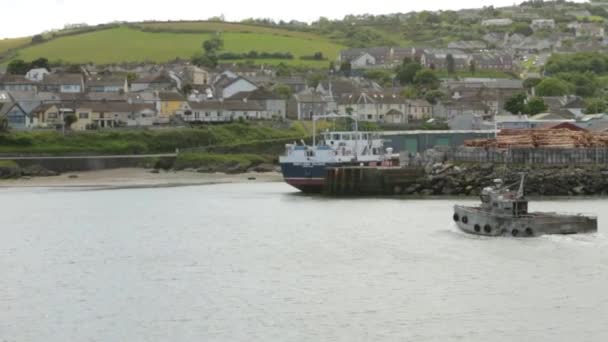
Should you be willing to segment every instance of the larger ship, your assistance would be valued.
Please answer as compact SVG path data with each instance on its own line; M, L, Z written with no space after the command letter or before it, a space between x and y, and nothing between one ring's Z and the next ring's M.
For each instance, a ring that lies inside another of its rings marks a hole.
M359 132L357 122L355 121L355 131L328 131L321 134L317 144L315 122L322 118L352 117L340 115L313 116L313 145L302 144L287 144L285 156L280 156L279 160L283 176L287 183L304 192L311 193L317 193L322 191L325 183L325 172L328 167L351 166L368 166L391 165L395 164L397 159L390 148L385 150L383 140L377 132Z

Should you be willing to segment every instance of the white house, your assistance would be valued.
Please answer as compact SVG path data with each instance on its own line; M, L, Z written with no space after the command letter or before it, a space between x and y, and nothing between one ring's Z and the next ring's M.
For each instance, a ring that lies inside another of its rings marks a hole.
M258 89L257 85L250 81L242 77L230 78L226 76L222 76L215 82L214 86L217 98L229 98L238 93L243 92L250 92Z
M533 30L546 29L554 29L555 27L555 20L553 19L534 19L536 20L532 20L532 22L530 26Z
M506 18L502 18L500 19L491 19L483 20L481 24L483 25L481 26L509 26L513 24L513 21L510 19Z
M241 119L248 120L263 120L272 118L272 114L260 103L256 101L225 100L209 100L211 101L194 102L190 102L183 104L181 110L177 112L185 122L228 122Z
M375 57L370 54L366 52L366 53L361 54L360 56L356 58L351 61L351 67L355 69L359 68L363 68L375 65L377 64Z
M37 82L41 82L44 79L45 75L49 75L49 71L45 68L36 68L30 70L26 73L25 78L31 81Z

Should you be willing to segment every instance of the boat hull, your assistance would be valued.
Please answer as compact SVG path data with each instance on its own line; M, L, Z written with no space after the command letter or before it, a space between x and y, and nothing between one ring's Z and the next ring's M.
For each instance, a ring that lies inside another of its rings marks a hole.
M553 213L530 213L521 217L505 216L498 215L481 210L477 207L457 206L454 206L454 213L453 218L459 229L467 233L471 234L487 236L500 236L531 237L549 234L571 234L590 233L597 232L597 218L595 217L580 215L569 215Z
M336 164L297 163L281 163L281 169L285 182L305 193L322 193L325 182L325 169Z

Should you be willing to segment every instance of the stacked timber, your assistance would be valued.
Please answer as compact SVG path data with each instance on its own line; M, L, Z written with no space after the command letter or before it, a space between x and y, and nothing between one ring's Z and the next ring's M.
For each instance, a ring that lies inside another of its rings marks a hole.
M496 139L478 139L465 141L465 146L470 147L495 148L501 149L512 148L599 148L608 147L608 134L604 133L593 133L582 131L575 131L567 129L534 129L512 130L502 130L499 134Z

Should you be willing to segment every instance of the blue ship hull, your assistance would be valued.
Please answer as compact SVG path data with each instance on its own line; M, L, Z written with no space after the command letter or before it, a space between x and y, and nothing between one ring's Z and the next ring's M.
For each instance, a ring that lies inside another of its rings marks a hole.
M325 179L326 167L345 166L348 164L336 164L306 163L281 163L281 168L284 179L287 183L303 192L310 193L319 193L323 190Z

